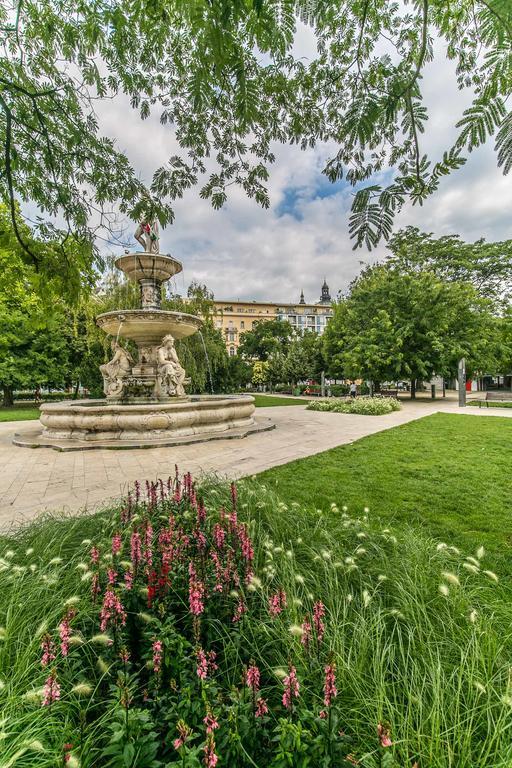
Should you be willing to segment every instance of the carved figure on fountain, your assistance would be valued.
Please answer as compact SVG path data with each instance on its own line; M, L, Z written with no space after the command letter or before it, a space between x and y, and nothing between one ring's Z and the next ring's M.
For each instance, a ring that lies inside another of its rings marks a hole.
M134 234L135 239L141 244L145 252L149 253L158 254L160 249L159 230L158 220L144 220L140 222Z
M160 396L165 395L183 397L185 394L184 385L186 373L180 363L176 350L173 336L169 334L164 337L161 344L157 349L157 386Z
M104 392L107 397L121 397L124 389L125 379L130 375L133 364L133 359L128 351L123 348L115 338L111 345L114 358L99 367L103 378L104 386Z

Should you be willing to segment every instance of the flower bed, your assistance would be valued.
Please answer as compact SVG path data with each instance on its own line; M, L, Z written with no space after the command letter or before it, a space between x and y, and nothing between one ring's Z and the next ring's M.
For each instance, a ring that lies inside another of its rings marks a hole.
M245 480L238 489L211 482L198 489L187 475L136 488L120 508L83 520L41 522L11 541L0 562L0 671L3 766L147 768L178 766L364 766L496 766L510 754L509 724L512 705L509 670L512 647L510 594L501 597L495 575L482 564L484 552L465 558L452 547L434 544L411 531L396 535L372 522L367 511L358 519L333 505L331 512L339 523L327 525L320 514L285 505L259 483Z
M365 415L384 415L401 409L400 402L395 398L382 397L377 395L372 397L368 396L361 396L354 398L338 398L326 400L313 401L308 404L307 409L311 410L341 413L347 413Z

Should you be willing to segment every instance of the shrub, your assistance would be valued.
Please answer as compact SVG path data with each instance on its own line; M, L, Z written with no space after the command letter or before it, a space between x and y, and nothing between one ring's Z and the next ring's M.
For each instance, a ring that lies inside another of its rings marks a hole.
M211 480L198 489L189 476L148 485L143 496L139 485L122 506L89 519L39 522L5 541L0 567L0 694L3 766L58 766L154 768L176 766L226 766L339 766L386 767L466 765L476 768L504 766L512 759L509 730L512 703L509 674L512 647L510 594L483 564L484 552L466 558L451 546L436 544L414 531L382 529L367 511L357 518L333 504L329 516L285 504L257 481L229 487Z
M345 398L313 401L308 404L307 409L318 411L329 411L339 413L347 413L365 415L384 415L395 411L400 410L401 406L398 400L394 398L381 397L377 395L372 397L368 396L362 396L354 398Z

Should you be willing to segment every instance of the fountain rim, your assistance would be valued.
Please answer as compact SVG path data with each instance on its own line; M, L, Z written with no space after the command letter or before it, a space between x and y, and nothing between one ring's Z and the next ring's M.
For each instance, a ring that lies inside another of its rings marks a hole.
M202 326L205 322L199 316L177 310L165 310L157 308L154 309L138 307L140 308L120 309L116 309L107 311L96 316L96 324L100 318L114 317L121 315L129 315L127 316L141 315L151 321L151 315L156 315L162 319L169 316L175 319L179 318L183 318L187 321L195 322L198 326Z
M181 410L190 408L191 403L197 408L222 407L226 404L235 401L247 403L254 403L255 399L253 395L246 393L239 394L219 394L189 395L184 399L133 403L111 403L105 398L74 400L66 400L48 403L42 403L39 408L41 413L56 413L63 411L69 414L70 410L77 413L90 414L99 409L103 413L110 413L132 411L152 412L166 410Z

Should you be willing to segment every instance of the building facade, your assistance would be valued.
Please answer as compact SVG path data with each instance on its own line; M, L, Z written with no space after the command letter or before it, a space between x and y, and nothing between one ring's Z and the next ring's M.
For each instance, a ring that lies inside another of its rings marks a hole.
M275 319L288 321L298 333L312 331L320 335L324 332L326 325L332 314L331 298L327 284L324 279L319 303L307 303L302 292L298 303L281 303L231 300L215 301L215 321L216 327L222 330L225 339L227 351L230 356L236 355L240 342L242 334L253 329L257 323Z

